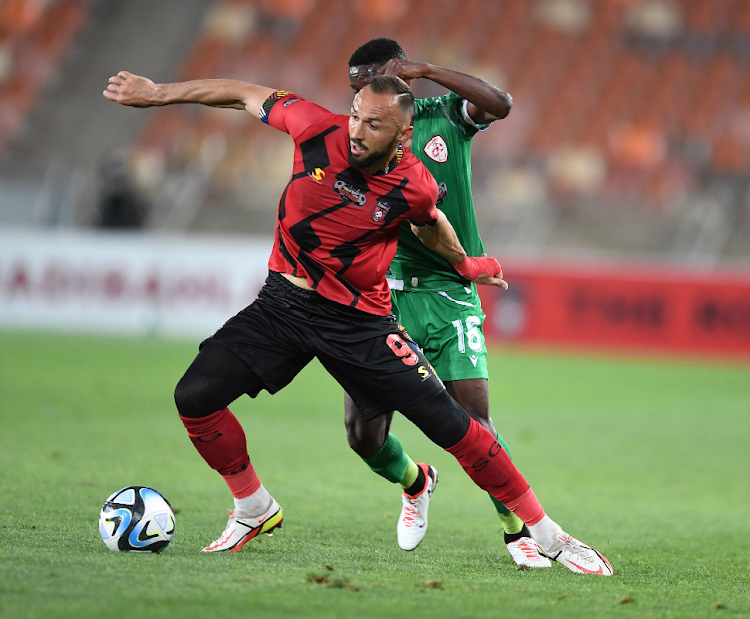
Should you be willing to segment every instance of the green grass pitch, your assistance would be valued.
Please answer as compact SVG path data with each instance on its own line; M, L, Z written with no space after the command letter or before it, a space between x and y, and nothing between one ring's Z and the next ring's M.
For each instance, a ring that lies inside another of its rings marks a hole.
M406 420L397 417L393 428L415 460L428 460L440 470L440 480L430 508L430 530L423 544L411 554L398 549L394 535L401 490L375 475L348 449L343 424L341 389L314 362L282 394L241 399L232 407L246 429L251 456L264 484L285 508L284 530L231 554L202 554L197 551L221 532L232 499L218 475L208 468L193 449L177 417L172 400L172 388L194 356L198 343L0 332L0 617L180 617L451 617L750 617L750 369L748 365L590 356L511 350L494 351L490 360L492 414L496 424L550 516L611 560L614 578L578 577L556 564L550 570L517 571L505 551L491 503L449 456L423 438ZM166 495L178 511L176 537L161 556L108 552L98 535L97 516L102 503L113 490L132 484L150 485Z

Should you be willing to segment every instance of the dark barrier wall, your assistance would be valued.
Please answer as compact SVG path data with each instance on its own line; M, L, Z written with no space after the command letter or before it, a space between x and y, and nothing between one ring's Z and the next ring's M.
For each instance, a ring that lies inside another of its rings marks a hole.
M750 273L698 273L646 267L565 267L545 265L523 266L503 263L505 275L510 287L508 291L479 287L486 315L485 332L488 343L515 342L620 348L648 351L705 353L750 356Z

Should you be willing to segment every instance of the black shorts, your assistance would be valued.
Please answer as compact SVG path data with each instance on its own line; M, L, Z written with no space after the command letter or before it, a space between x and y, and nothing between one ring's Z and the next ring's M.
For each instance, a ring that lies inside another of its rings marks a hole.
M266 390L273 394L287 385L315 357L349 394L365 418L370 419L388 412L414 408L445 388L417 346L410 339L394 316L377 316L325 299L316 292L299 288L278 273L271 271L256 301L233 317L220 329L200 345L218 345L234 353L249 365L258 376ZM259 390L247 393L252 397L257 396Z

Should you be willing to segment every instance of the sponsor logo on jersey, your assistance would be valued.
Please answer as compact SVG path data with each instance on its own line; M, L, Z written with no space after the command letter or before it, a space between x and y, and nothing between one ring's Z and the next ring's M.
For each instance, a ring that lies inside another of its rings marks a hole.
M427 142L424 148L425 154L431 159L439 163L443 163L447 161L448 157L448 152L447 145L442 136L437 135Z
M286 108L287 107L294 103L303 100L299 97L294 96L296 97L291 97L285 101L282 105L282 107Z
M365 204L367 199L364 191L357 187L340 180L337 180L333 186L336 191L346 203L350 204L352 203L362 207Z
M420 375L422 378L422 383L430 377L430 374L428 370L423 366L419 366L418 371Z
M384 220L391 206L385 203L378 201L376 206L372 212L372 218L375 223L378 223Z
M325 176L325 171L320 168L316 168L314 171L309 173L309 176L314 179L314 180L320 184L320 182Z

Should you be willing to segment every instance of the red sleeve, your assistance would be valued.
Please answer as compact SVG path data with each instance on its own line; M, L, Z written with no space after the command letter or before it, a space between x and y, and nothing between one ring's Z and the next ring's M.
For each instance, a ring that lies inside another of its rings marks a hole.
M438 219L436 204L438 197L438 190L437 183L429 172L425 177L425 181L422 189L419 202L410 217L411 222L417 226L423 226L430 227L436 225Z
M295 140L310 126L327 119L335 117L331 112L292 93L285 91L275 91L263 104L259 112L260 120L278 129L287 133Z

